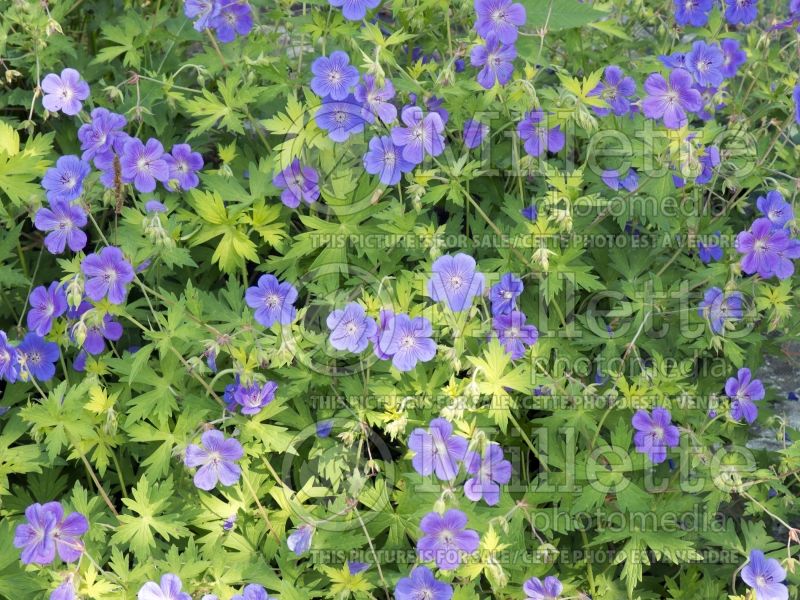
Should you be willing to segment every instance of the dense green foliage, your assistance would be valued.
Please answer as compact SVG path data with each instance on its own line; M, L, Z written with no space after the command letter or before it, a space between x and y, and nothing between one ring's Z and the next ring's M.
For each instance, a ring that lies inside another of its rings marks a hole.
M793 206L800 189L800 132L792 96L800 65L800 33L769 27L787 18L786 3L760 0L758 20L748 26L729 25L718 7L703 27L678 27L672 0L528 0L512 81L485 91L468 59L477 42L472 1L387 0L363 21L350 21L325 1L252 0L254 28L228 44L192 27L180 1L0 0L0 327L14 343L25 338L31 290L58 280L80 301L84 255L115 245L138 271L124 303L93 301L92 318L114 317L125 331L77 372L72 366L83 342L71 319L58 318L46 337L61 349L53 379L0 384L0 598L44 599L73 572L79 599L125 600L165 573L176 573L195 600L212 593L225 600L255 582L281 600L394 598L395 585L416 565L420 520L431 511L458 507L480 536L480 549L454 570L435 573L454 588L453 600L520 599L530 577L557 576L565 586L562 598L708 600L756 598L738 576L753 549L783 561L791 598L798 589L800 439L769 381L755 425L732 419L724 383L745 366L755 374L768 355L797 360L789 345L800 332L798 280L744 274L734 239L757 218L756 198L776 189ZM77 131L97 106L125 115L130 136L159 139L165 149L186 142L205 159L196 189L142 193L130 183L105 186L95 168L82 184L89 242L84 251L51 255L33 219L48 202L40 180L61 155L82 155ZM439 98L448 113L445 150L387 186L363 169L368 140L391 129L378 123L343 143L332 141L314 118L322 101L309 87L314 59L343 49L359 72L394 82L397 107ZM590 94L613 63L636 81L639 100L648 75L667 72L658 57L727 38L738 40L748 59L718 92L710 117L673 130L640 114L597 116L605 102ZM461 252L474 257L488 289L509 271L525 282L517 306L538 329L538 340L514 361L492 332L492 313L485 293L461 313L431 299L427 286L436 258ZM449 482L415 472L408 436L437 417L446 417L474 451L498 441L514 470L495 507L463 497L464 472ZM405 372L367 352L338 352L329 343L328 315L355 301L375 320L383 307L432 322L437 356ZM56 501L88 518L84 557L72 564L24 565L12 540L29 504ZM244 447L239 483L199 491L184 461L185 449L214 427ZM263 273L291 283L299 292L293 323L263 327L244 298ZM665 406L680 430L680 444L658 465L634 448L633 414ZM42 108L42 79L75 68L92 89L80 116L51 113ZM515 132L527 112L541 107L567 136L565 150L530 157ZM296 158L318 170L321 194L316 204L287 208L273 178ZM226 385L269 380L278 383L275 399L254 415L224 410ZM743 296L743 316L717 332L697 310L709 288ZM602 181L602 170L631 168L640 173L637 190L615 192ZM286 546L289 533L306 522L315 525L310 551L298 556ZM467 118L491 124L485 143L470 151L461 133ZM718 147L722 159L707 184L695 183L707 148ZM698 256L698 241L722 247L722 259L705 264ZM746 446L757 431L774 431L774 444ZM346 561L369 562L369 569L352 575ZM169 211L146 212L145 202L156 199ZM520 212L533 203L539 212L533 221ZM331 436L318 435L319 422L332 423Z

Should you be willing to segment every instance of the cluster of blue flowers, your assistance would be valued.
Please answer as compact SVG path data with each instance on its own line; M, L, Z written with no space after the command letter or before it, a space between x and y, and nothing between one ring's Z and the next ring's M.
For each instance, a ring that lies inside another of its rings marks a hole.
M681 53L668 57L662 57L662 62L671 70L666 79L661 73L652 73L646 80L643 87L647 95L642 102L642 111L645 116L652 119L662 119L665 126L670 129L679 129L689 124L688 113L697 113L704 108L703 96L700 89L721 85L723 78L722 72L723 60L723 53L718 45L709 45L702 41L696 41L688 54Z
M475 46L471 51L470 58L472 66L482 67L477 76L478 83L486 89L491 89L495 84L506 85L511 79L514 68L513 63L517 55L515 44L518 36L518 28L523 26L527 20L524 6L511 0L475 0L474 6L476 14L475 28L484 41L483 44Z
M137 595L137 600L192 600L192 594L183 591L183 583L177 575L169 573L162 576L159 582L150 581L143 585ZM257 584L248 584L242 589L242 593L232 596L229 600L273 600L262 586ZM219 600L218 596L211 594L204 594L200 600Z
M725 81L734 77L747 57L737 40L728 38L719 43L707 43L701 40L695 41L688 52L676 52L668 56L661 56L660 60L670 71L666 77L660 73L650 73L644 84L645 97L641 101L636 98L636 82L615 64L606 67L602 81L588 94L603 101L607 106L593 106L592 110L599 116L632 116L641 111L648 119L661 120L668 129L679 129L688 125L690 115L694 112L702 121L711 119L715 111L724 107ZM721 163L718 148L701 146L695 134L691 134L686 139L687 149L672 166L676 173L673 178L676 187L684 187L686 173L693 173L697 185L711 182L713 169ZM603 171L602 180L613 190L624 189L631 193L638 188L638 173L632 168L624 175L615 170ZM557 133L554 140L556 151L550 143L547 149L555 152L564 145ZM527 152L537 157L542 151L537 145Z
M535 326L527 324L527 319L524 313L516 309L516 299L522 292L524 288L522 280L509 272L501 277L500 281L491 288L490 295L493 318L493 328L500 342L513 359L523 358L527 346L535 344L538 338L538 331Z
M409 437L408 446L414 453L411 465L423 476L435 475L441 481L454 482L463 464L467 476L463 484L464 496L473 502L482 500L492 507L500 503L501 487L511 479L511 463L505 459L502 448L496 442L486 442L482 452L471 449L466 439L454 433L450 422L441 417L431 421L428 429L416 428ZM378 324L368 315L360 304L354 302L330 314L327 321L330 332L329 341L334 348L357 353L364 351L371 341L374 345L374 354L381 359L392 359L392 365L400 371L410 370L420 361L433 359L436 347L431 337L431 324L423 317L413 318L387 310L381 310ZM419 525L423 533L416 546L422 562L433 562L441 571L457 568L463 557L473 554L479 547L479 536L475 531L466 529L467 517L462 511L451 509L443 513L430 512ZM485 276L477 270L475 260L466 254L440 256L432 265L432 274L427 285L428 294L435 301L444 303L454 314L470 310L476 297L484 294ZM526 346L535 343L538 333L535 327L525 323L525 315L516 309L516 303L524 288L521 280L509 272L490 291L494 331L513 359L521 358ZM412 570L409 577L400 579L395 590L396 598L408 600L423 597L442 600L452 597L453 587L437 579L427 566L421 565ZM315 527L306 524L297 528L288 538L289 547L299 555L310 549ZM525 586L529 598L537 598L538 589L561 589L561 584L553 577L546 585L534 577Z
M171 154L165 154L159 141L150 138L146 144L122 131L127 123L125 117L101 107L91 112L91 120L78 128L82 156L61 156L45 174L41 183L50 206L40 207L34 217L35 228L47 233L43 242L50 253L61 254L68 248L73 252L82 252L89 241L84 229L88 222L88 214L80 203L86 178L91 174L91 161L101 171L100 182L107 187L116 189L129 182L140 192L153 192L156 180L163 182L168 190L188 190L200 184L196 173L203 167L203 158L186 144L174 145ZM108 246L98 252L86 255L81 262L82 279L76 276L65 285L59 282L35 288L29 297L30 309L27 316L28 332L18 345L10 344L6 332L0 332L0 377L10 382L18 379L47 381L53 377L60 354L58 344L46 340L55 319L65 316L68 321L69 338L80 348L72 367L79 371L83 371L87 355L104 353L107 341L118 341L122 335L122 327L114 318L95 309L93 304L105 300L112 304L123 304L135 275L134 268L118 247ZM44 89L43 105L52 112L61 111L68 115L80 115L85 101L89 96L89 87L75 70L65 69L60 76L50 74L44 78L50 83ZM166 207L152 199L145 204L146 213L162 212Z
M456 480L462 463L470 476L463 485L465 496L472 501L483 499L490 506L498 504L500 497L500 486L509 482L511 477L511 463L504 459L502 448L497 443L487 443L483 455L469 449L469 444L466 439L453 433L451 422L438 417L430 422L428 429L418 428L409 435L408 448L413 451L412 466L422 476L434 475L439 480L452 483ZM422 519L420 527L424 535L417 541L417 554L422 562L434 562L440 570L456 569L461 563L462 557L476 553L480 542L477 532L466 529L467 517L461 510L449 509L443 513L431 512ZM428 567L422 565L412 570L410 577L399 580L395 591L396 597L407 600L426 596L443 600L451 597L454 591L449 584L438 581Z
M0 378L12 383L19 379L24 380L50 381L55 374L55 365L60 356L59 344L45 339L52 329L55 320L63 316L67 318L67 328L70 338L80 348L73 365L76 370L82 371L87 354L96 355L105 351L105 341L118 341L122 335L122 326L111 315L101 314L78 294L78 301L71 304L64 286L59 282L53 282L48 286L38 286L31 291L29 298L30 308L27 315L28 332L17 346L10 344L5 332L0 331ZM97 291L99 285L106 285L102 276L86 280L86 296L93 299L89 290ZM99 259L98 255L89 255L84 262ZM127 262L122 262L123 269L131 269ZM110 268L106 273L110 276L112 272ZM120 279L114 285L121 286ZM106 248L112 251L117 248Z
M392 359L392 365L400 371L410 371L419 362L427 362L435 356L436 345L432 338L432 324L424 317L413 318L405 314L396 314L390 310L381 310L378 323L368 315L360 304L352 302L343 309L334 310L326 319L330 333L329 340L334 349L356 353L363 352L371 341L374 345L374 354L381 360ZM454 313L464 312L472 307L474 298L484 293L484 275L476 270L476 262L470 255L461 254L440 256L433 264L431 276L427 283L427 293L434 301L442 302ZM501 343L514 360L524 356L526 347L534 344L539 337L535 326L527 324L525 314L516 309L516 299L523 291L523 282L512 274L506 274L491 290L493 329Z
M681 26L690 25L696 27L702 27L708 24L710 13L718 2L714 0L674 0L676 22ZM724 9L724 17L730 25L749 24L756 19L758 11L758 0L722 0L721 4Z
M233 42L237 36L247 36L253 28L253 11L249 3L244 0L184 0L184 13L188 19L194 19L194 28L198 31L209 29L215 32L218 40L224 43Z
M688 124L688 113L694 112L703 120L710 120L715 112L725 106L723 101L726 91L725 81L736 76L739 67L747 61L746 53L740 47L738 40L728 38L719 43L707 43L701 40L695 41L688 52L677 52L667 56L661 56L660 61L671 70L668 83L658 74L651 75L645 85L645 89L650 95L643 104L643 109L646 116L653 118L663 118L667 128L677 129Z
M84 229L90 217L80 202L86 180L92 170L91 162L101 173L99 180L106 187L118 190L129 182L140 192L152 192L158 180L170 191L191 189L199 184L197 173L203 166L203 158L186 144L178 144L166 155L160 142L152 138L144 143L122 131L127 123L125 116L97 107L77 131L83 156L63 155L45 174L41 183L49 204L35 212L34 226L47 234L43 243L52 254L83 251L89 241ZM57 319L66 318L68 337L79 348L72 367L82 372L88 355L100 354L106 350L106 343L120 340L123 326L109 314L95 307L95 303L123 304L135 275L134 268L118 247L106 246L98 252L87 254L81 261L81 275L72 277L66 284L58 281L34 288L29 295L28 331L18 344L11 344L5 332L0 331L0 378L12 383L18 380L48 381L55 376L57 362L61 356L58 343L47 340ZM77 512L64 517L62 506L55 501L44 505L33 504L26 511L27 523L18 527L14 542L21 549L23 563L50 564L57 553L66 563L78 560L85 551L80 538L89 528L86 518ZM241 446L234 440L217 440L215 432L208 432L203 439L205 448L191 447L186 452L186 465L199 468L195 478L198 487L209 489L218 481L229 485L238 479L238 466L233 462L241 456ZM89 86L74 69L66 69L59 75L49 74L42 80L43 104L48 111L84 117L83 104L90 96ZM73 600L76 596L74 576L70 573L50 595L51 600ZM152 214L166 211L164 205L154 199L145 203L145 212ZM146 584L139 593L139 599L154 598L156 584ZM166 585L171 590L176 587L167 575Z
M362 81L357 69L351 65L348 55L342 51L334 51L330 55L317 58L312 65L311 90L322 98L322 104L315 114L316 123L334 142L344 142L353 135L362 132L367 124L391 125L397 120L398 110L392 102L395 92L392 82L388 80L381 82L371 74L365 74ZM443 132L447 117L446 111L435 110L428 101L429 114L414 104L416 98L412 98L412 103L403 107L400 116L403 125L394 126L389 135L377 135L371 139L364 157L364 167L368 173L377 175L384 185L396 185L403 174L409 172L427 156L435 157L443 152L445 141ZM296 198L306 193L315 199L319 194L316 180L298 164L292 171L284 170L282 176L287 180L291 172L303 174L301 182L296 183L299 193L292 193ZM302 187L310 182L315 190L309 192Z
M85 280L82 291L79 279L74 277L66 288L59 282L52 282L48 287L40 286L32 290L29 299L30 309L27 315L28 332L20 343L15 346L10 343L5 332L0 331L0 377L11 383L18 379L25 380L49 381L55 374L55 365L61 356L58 344L44 339L52 330L54 320L65 315L70 338L80 348L72 367L82 372L88 354L95 355L105 351L105 341L118 341L122 335L122 326L112 316L97 310L86 299L98 302L105 299L112 304L120 304L125 301L129 284L134 280L134 270L118 248L110 246L103 248L98 254L90 254L83 259L81 267Z
M192 444L187 447L184 454L184 464L190 468L197 468L194 477L194 484L199 490L210 491L218 485L229 486L236 484L240 480L241 470L238 462L245 454L240 442L233 437L227 438L221 431L210 429L201 435L201 445ZM295 320L297 312L294 306L298 293L296 288L289 283L280 281L272 275L262 275L256 284L245 291L245 301L254 311L254 317L263 327L270 327L277 323L283 326L289 325ZM277 383L269 380L262 383L255 381L244 382L237 374L235 382L227 385L223 397L227 410L249 416L256 415L274 400L278 387ZM209 367L216 372L216 352L210 351L208 357Z
M695 112L703 121L712 118L714 111L725 106L719 98L724 95L724 81L735 76L747 57L736 39L724 39L720 44L695 41L690 51L660 57L665 66L672 69L667 83L661 75L651 75L645 85L648 96L643 103L643 112L650 118L662 118L668 128L684 127L688 122L687 112ZM748 230L741 232L736 238L736 250L742 254L741 269L746 274L785 279L794 273L793 259L800 258L800 241L791 237L789 224L794 218L792 209L777 190L757 199L756 207L762 216L756 219ZM637 431L634 438L637 451L647 454L653 464L665 461L667 449L679 445L680 429L672 424L669 410L657 406L651 412L640 410L634 415L632 423ZM776 559L767 559L760 550L752 550L740 576L760 600L787 600L788 591L784 582L787 573ZM742 368L725 383L725 393L730 401L729 414L731 419L752 424L757 419L758 409L755 403L766 396L762 381L753 378L750 369ZM722 334L744 316L744 300L741 292L713 287L706 292L697 312L709 322L713 334ZM675 0L676 19L680 25L706 26L711 11L717 3L713 0ZM732 24L748 24L757 17L757 0L723 0L725 18ZM713 168L720 164L719 150L709 146L696 153L701 171L694 183L703 184L711 181ZM698 243L700 260L704 263L722 259L722 248L716 242L706 245ZM796 110L795 119L800 124L800 85L793 91ZM800 12L800 2L792 0L790 4L791 22ZM677 188L686 184L681 175L672 175ZM716 411L710 411L709 418L718 418Z
M495 442L486 442L482 454L470 449L470 443L464 438L454 433L450 421L437 417L430 422L428 429L418 428L409 435L408 446L413 453L412 466L421 476L431 476L453 485L463 464L467 477L463 484L464 497L472 501L483 501L491 507L500 503L501 487L510 481L512 470L511 463L505 459L501 446ZM457 509L450 509L445 511L428 513L419 524L423 534L417 541L417 553L421 562L432 562L442 571L455 569L461 564L463 557L474 554L479 547L480 538L477 532L466 528L468 520L465 513ZM421 598L449 600L455 592L450 584L438 580L427 565L419 565L412 570L409 577L400 579L395 589L395 597L401 600L414 600ZM556 577L550 576L543 581L535 576L524 583L523 590L529 600L547 600L559 598L564 586ZM513 306L513 298L501 293L499 303L512 301L507 306Z
M382 310L379 316L380 324L366 314L364 308L356 302L348 304L345 308L332 311L327 318L327 325L330 331L329 340L332 346L338 350L359 353L366 349L370 342L374 344L374 355L382 360L391 360L394 367L401 371L410 371L420 362L427 362L435 356L437 346L431 338L433 332L431 322L423 317L412 318L406 314L396 314L390 310Z
M151 138L146 143L123 132L128 120L123 116L101 107L91 111L91 120L81 125L78 132L82 153L81 157L70 155L59 157L55 166L48 170L42 180L49 206L40 208L35 215L34 224L38 230L46 232L45 245L52 254L61 254L68 248L75 253L83 250L87 243L87 236L83 229L88 223L87 213L78 201L84 192L84 182L91 172L91 161L101 173L99 180L106 188L120 190L124 184L132 183L137 191L147 193L154 191L157 181L162 182L168 191L192 189L199 184L198 172L203 168L203 158L187 144L176 144L170 153L165 153L161 142ZM82 101L88 99L89 87L79 76L65 75L66 69L60 78L54 74L47 75L59 79L59 86L43 97L43 105L54 111L59 109L68 115L80 115L82 108ZM56 100L69 96L71 105Z
M778 191L772 190L766 196L758 197L756 206L762 216L756 219L749 229L738 234L735 244L736 250L743 255L741 262L741 270L748 275L756 274L765 279L774 276L781 280L792 276L794 272L794 260L800 258L800 240L791 237L789 225L794 219L793 209Z
M125 133L126 117L99 107L87 119L81 110L91 91L78 72L70 68L42 79L43 105L50 112L85 118L78 132L82 155L61 156L41 180L49 205L38 210L33 221L50 253L82 252L89 241L84 229L91 216L79 202L94 165L102 185L115 191L130 183L140 194L152 193L160 182L168 192L196 188L204 159L187 144L176 144L168 154L158 139L140 140ZM393 83L369 72L362 76L343 50L314 60L310 88L323 100L314 119L332 141L341 144L368 127L391 127L388 135L372 135L363 158L364 171L377 176L383 185L395 185L425 159L443 154L448 113L438 98L430 98L419 107L414 93L399 110ZM65 285L57 281L31 290L25 338L16 345L0 330L0 379L51 380L60 356L59 344L47 340L57 319L65 318L70 339L79 349L73 366L81 371L88 355L100 354L123 336L122 324L95 307L97 303L124 304L137 272L119 247L108 246L81 259L81 273ZM651 73L643 84L644 98L637 98L637 83L617 65L609 65L589 96L602 101L591 108L598 117L632 117L639 113L676 131L689 125L691 117L709 121L724 104L727 83L748 59L735 38L718 42L694 40L689 50L659 57L669 73ZM464 498L496 507L513 471L500 444L488 440L476 449L446 419L436 418L411 433L408 442L416 472L455 485L464 467ZM328 315L329 343L337 350L361 354L372 343L374 355L404 373L435 357L437 349L430 320L384 309L375 320L355 301ZM735 241L744 274L785 279L794 273L793 260L800 258L800 240L791 237L792 207L773 190L756 202L761 215ZM487 90L508 84L513 76L518 30L526 21L525 7L510 0L475 0L475 29L482 40L469 53L480 85ZM77 512L65 516L61 503L31 504L13 539L24 564L51 564L57 555L65 562L75 562L86 552L81 538L89 529L87 518ZM456 568L479 548L480 538L463 511L453 508L424 515L416 548L420 560L446 572ZM194 486L205 491L239 483L245 449L237 439L210 428L184 450L184 465L194 470ZM455 313L469 312L485 293L486 281L471 255L444 255L434 261L426 289L430 298ZM512 360L519 360L538 339L538 331L517 305L525 285L514 273L505 273L489 291L493 332ZM253 9L245 0L185 0L184 11L197 31L212 30L224 44L253 31ZM298 288L267 273L245 292L245 301L262 327L291 326L297 318ZM635 449L655 464L666 462L669 449L679 445L681 431L666 408L636 411L631 420ZM684 142L691 151L671 164L675 186L709 183L721 161L718 147L702 145L697 135L689 133ZM272 178L287 208L315 203L322 195L319 173L296 158ZM528 155L535 157L563 150L566 135L539 107L526 113L515 128ZM777 561L754 549L741 575L760 600L786 599L785 573ZM766 389L746 367L725 382L731 420L754 423ZM223 395L227 410L251 417L275 400L279 384L270 380L242 380L239 374ZM706 291L698 311L720 335L745 313L742 294L714 287ZM450 600L455 592L450 584L438 580L429 566L419 565L396 584L397 600ZM157 582L148 582L138 591L138 600L192 600L176 575L166 574ZM674 0L677 24L704 27L717 0ZM563 592L563 584L553 577L528 579L522 590L529 600L556 600ZM732 25L748 24L757 17L758 0L721 0L725 18ZM361 21L380 0L327 0L349 20ZM639 187L639 173L604 170L602 180L611 190L633 192ZM299 556L311 548L315 527L305 523L287 536L287 546ZM463 142L468 149L478 148L489 133L489 126L471 118L464 123ZM230 600L271 600L263 586L250 584ZM51 595L51 600L70 600L76 596L71 574ZM723 258L719 245L698 245L702 263ZM800 0L790 0L790 26L800 20ZM164 204L152 199L144 205L148 215L165 212ZM800 124L800 84L794 91L796 119ZM438 53L424 56L415 48L413 60L439 60ZM352 575L365 570L368 564L348 563ZM525 218L537 219L535 205L522 210ZM317 428L320 438L330 434L330 423ZM216 371L216 352L209 351L209 366Z
M125 117L102 108L97 108L91 112L91 121L82 125L78 133L83 152L82 161L93 160L96 168L101 171L100 181L106 187L112 189L131 182L140 193L149 193L155 190L156 182L161 182L168 191L193 189L200 183L197 174L204 166L203 158L187 144L176 144L169 153L165 153L162 143L152 137L144 142L125 133L123 129L127 123ZM88 164L85 168L88 175Z

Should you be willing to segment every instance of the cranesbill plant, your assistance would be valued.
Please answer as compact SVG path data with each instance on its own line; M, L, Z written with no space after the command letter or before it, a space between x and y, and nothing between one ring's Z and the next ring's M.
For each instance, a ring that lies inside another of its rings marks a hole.
M164 2L0 0L0 551L0 597L27 600L521 600L787 600L798 596L800 453L797 357L800 239L795 215L800 167L800 3L796 0L315 0L187 0Z

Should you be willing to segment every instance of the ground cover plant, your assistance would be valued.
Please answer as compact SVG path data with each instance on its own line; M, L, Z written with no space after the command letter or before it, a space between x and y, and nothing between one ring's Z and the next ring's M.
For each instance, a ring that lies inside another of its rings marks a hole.
M764 0L175 0L0 0L0 597L18 600L306 600L311 598L413 600L721 600L785 600L798 597L800 534L800 413L794 381L776 381L764 367L770 359L797 365L799 235L794 209L800 186L800 2Z

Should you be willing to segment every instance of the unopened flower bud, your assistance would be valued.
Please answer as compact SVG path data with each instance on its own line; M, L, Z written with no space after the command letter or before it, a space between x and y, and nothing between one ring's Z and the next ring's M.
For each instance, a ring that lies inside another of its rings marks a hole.
M67 285L67 297L69 306L76 309L80 304L83 298L83 282L80 275L76 275Z
M87 326L83 320L79 320L72 328L72 335L75 341L79 347L82 347L86 338L87 334Z
M58 22L51 18L50 18L46 26L45 31L48 37L54 33L63 34L63 30Z

